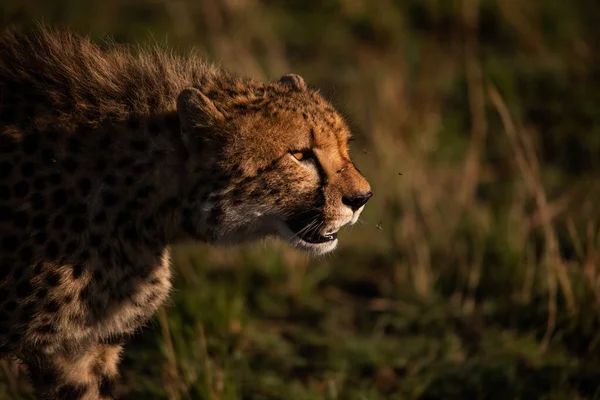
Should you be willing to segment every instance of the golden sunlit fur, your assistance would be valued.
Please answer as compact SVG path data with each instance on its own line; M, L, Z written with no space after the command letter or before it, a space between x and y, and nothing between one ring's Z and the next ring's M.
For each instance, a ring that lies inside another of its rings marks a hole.
M169 245L188 240L216 243L237 243L276 234L297 247L320 255L336 247L338 228L356 221L371 193L369 185L352 164L347 150L348 128L334 108L297 75L285 75L276 81L266 83L234 76L194 57L176 57L160 49L134 56L124 48L103 49L73 34L39 29L27 34L7 31L0 39L0 353L15 355L27 363L39 399L112 399L122 338L142 325L165 299L170 289Z

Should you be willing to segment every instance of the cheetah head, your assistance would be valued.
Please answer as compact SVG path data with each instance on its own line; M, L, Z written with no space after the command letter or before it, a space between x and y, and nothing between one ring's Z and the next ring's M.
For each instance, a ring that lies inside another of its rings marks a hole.
M280 80L264 84L242 85L219 96L204 93L194 88L185 89L179 96L177 105L181 124L182 138L189 155L186 170L189 203L184 223L192 235L206 238L217 243L237 243L273 235L279 236L297 248L317 254L323 254L334 249L338 242L338 230L345 225L356 223L367 201L372 195L369 184L352 162L348 150L349 129L340 115L314 90L308 88L301 77L292 74L283 76Z

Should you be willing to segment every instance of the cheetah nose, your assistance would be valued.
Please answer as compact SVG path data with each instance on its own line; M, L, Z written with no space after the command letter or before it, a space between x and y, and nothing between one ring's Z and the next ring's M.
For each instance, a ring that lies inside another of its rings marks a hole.
M357 211L360 208L372 197L373 193L370 191L368 192L363 194L359 194L352 197L347 197L345 195L342 199L342 203L350 207L353 211Z

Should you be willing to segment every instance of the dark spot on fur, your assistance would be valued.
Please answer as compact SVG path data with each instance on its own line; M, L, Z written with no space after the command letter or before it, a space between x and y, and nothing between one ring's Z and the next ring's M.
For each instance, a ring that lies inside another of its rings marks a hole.
M65 205L67 201L68 195L65 189L58 189L53 192L53 202L55 207L61 207Z
M6 334L10 332L10 329L8 325L8 318L9 318L8 314L4 313L5 312L0 312L0 336L6 335Z
M89 242L91 246L96 248L102 245L102 235L96 233L92 233L89 238Z
M30 177L34 175L36 167L34 163L32 162L25 162L21 167L21 173L23 177Z
M14 214L14 223L17 228L25 228L29 225L30 217L28 213L24 211L18 211L18 212Z
M62 176L58 173L54 173L50 175L49 175L48 179L49 183L56 186L61 184L62 182Z
M119 227L129 223L130 221L129 213L122 210L117 214L117 218L115 220L115 226Z
M91 184L90 180L86 178L82 178L78 183L77 186L82 196L85 197L90 194L91 188Z
M46 305L45 310L50 313L56 313L59 309L59 303L54 300L52 300Z
M9 338L9 342L10 344L14 344L18 343L22 340L23 334L22 332L16 332L18 333L13 333Z
M25 181L21 181L15 184L13 189L14 191L15 197L20 198L22 198L26 196L29 192L29 184Z
M134 174L139 175L143 174L146 170L147 169L147 165L144 163L142 164L138 164L133 167L132 170Z
M118 197L114 192L108 191L103 194L103 205L107 207L112 207L118 203Z
M255 188L250 191L249 196L253 198L258 198L263 196L263 193L259 190Z
M96 162L94 168L95 170L99 172L103 172L107 167L107 161L103 158L99 158Z
M93 222L96 224L102 224L106 222L107 220L107 215L105 211L100 211L94 218Z
M45 189L46 185L46 183L45 178L41 176L36 176L33 182L33 186L35 190L41 191Z
M181 229L188 234L193 237L197 235L196 227L194 223L191 214L191 210L187 209L183 212L181 220Z
M132 201L128 201L125 205L125 207L128 213L132 214L139 210L143 208L143 204L135 200L130 200Z
M168 153L165 151L161 149L157 149L152 152L152 157L157 160L160 160L167 156Z
M11 300L7 302L6 302L3 307L5 311L11 312L15 310L18 306L17 302L15 300Z
M109 186L115 186L117 182L117 179L114 174L107 174L109 175L105 175L102 182Z
M165 123L168 130L174 132L179 132L181 128L180 127L180 121L178 116L177 113L171 113L165 117Z
M72 240L68 242L67 243L65 249L65 253L69 255L73 254L77 249L77 245L76 241Z
M111 248L109 247L101 247L103 248L99 249L99 254L102 259L102 260L106 262L106 267L108 267L112 266L111 260L112 256L113 253Z
M140 128L140 119L136 117L132 116L127 121L127 126L129 130L134 131L138 131Z
M76 215L84 215L87 211L87 206L86 204L82 202L77 202L79 203L70 204L64 211L65 214L69 216Z
M11 268L12 266L10 261L6 260L0 264L0 282L11 274Z
M2 239L2 249L5 251L14 251L14 249L18 246L19 242L18 236L14 235L10 235L5 237Z
M52 223L52 228L56 230L62 230L65 226L65 218L62 214L58 214L54 219Z
M124 157L123 159L119 160L118 164L117 162L117 167L120 168L126 168L130 166L134 163L135 159L132 157Z
M83 218L79 217L75 217L71 222L71 223L70 227L72 231L78 234L82 233L85 229L86 228L86 224Z
M30 203L33 210L38 211L45 207L45 202L42 194L40 193L33 193L30 197Z
M218 209L214 209L210 214L207 220L207 223L212 226L217 226L222 215L221 211Z
M99 269L95 269L93 273L94 280L99 283L103 282L104 280L104 276L101 270Z
M76 280L80 278L83 272L83 265L84 264L78 263L74 265L73 264L72 274L73 280L74 278Z
M21 309L19 317L19 320L24 323L31 321L35 312L36 304L31 302L26 304L21 308ZM30 289L31 291L31 286Z
M161 282L159 278L154 278L149 281L149 283L152 285L157 285Z
M73 154L77 154L81 149L81 143L78 139L74 137L70 137L67 141L67 148L69 152Z
M105 134L100 140L98 143L99 148L103 150L108 150L111 146L113 142L113 140L109 134Z
M30 135L26 135L28 136L25 136L22 142L22 148L24 153L27 154L32 154L36 152L38 148L38 138L34 136Z
M42 288L41 288L37 291L36 296L38 299L42 299L46 297L48 293L48 289L44 287Z
M36 244L44 244L47 239L47 233L43 231L40 231L34 235L34 240Z
M178 198L174 197L164 201L159 207L159 211L164 214L175 209L179 206L180 203Z
M39 262L35 265L34 270L34 275L40 275L43 269L43 263L41 262Z
M41 334L48 334L55 333L57 332L55 327L51 324L45 324L41 326L36 330Z
M58 273L54 272L51 273L47 275L45 280L48 285L52 287L57 287L60 282L61 277L60 276Z
M236 187L232 192L232 197L235 199L241 199L244 197L244 193L242 189L238 187Z
M110 397L113 395L115 388L115 384L114 380L111 379L105 376L103 376L99 388L99 392L100 396L105 397Z
M19 252L19 256L21 260L24 264L28 264L32 261L33 257L33 250L32 246L24 246Z
M71 173L75 172L78 166L78 165L77 161L73 158L71 157L67 157L62 163L63 168L69 173Z
M20 297L22 298L27 296L32 291L32 287L29 281L25 280L21 282L16 286L16 294Z
M10 188L6 185L0 185L0 200L5 200L3 201L10 199L11 196L11 192Z
M7 206L0 206L0 221L7 221L11 219L12 218L12 214L11 209Z
M46 226L47 222L46 216L44 214L40 214L38 215L37 215L33 218L32 223L33 228L38 229L40 229Z
M47 133L46 131L45 138L50 142L56 142L58 139L58 133L55 131L48 131Z
M5 179L9 177L12 170L12 166L10 162L4 161L2 162L0 162L0 179Z
M131 242L135 242L138 241L139 237L138 233L135 228L131 227L133 226L129 226L123 230L123 235L126 240Z
M41 161L45 164L53 164L55 161L55 154L53 150L51 149L46 149L48 148L41 150Z
M136 151L143 152L147 151L149 146L147 141L141 140L132 140L130 144L132 149ZM149 125L152 126L152 124Z
M0 154L10 154L14 153L17 148L17 144L10 138L6 136L3 136L2 140L0 142ZM5 122L6 123L5 119L0 119L1 120ZM18 91L18 88L14 89Z
M15 282L19 282L23 277L28 270L29 269L23 268L15 268L13 271L13 281ZM22 264L27 265L29 265L30 264L29 259L28 261L22 262Z
M145 185L145 186L139 189L138 190L136 193L136 197L145 198L146 198L155 190L153 186L149 185Z
M90 252L87 250L82 250L77 256L77 260L82 261L80 262L88 261L90 258Z
M45 249L45 256L52 260L58 257L60 249L58 244L56 241L52 240L46 244Z
M145 219L143 223L144 228L150 231L152 231L155 229L156 225L154 218L150 217L149 217Z
M81 290L79 294L79 299L82 301L87 302L91 297L91 289L89 284Z
M68 385L61 386L57 394L59 400L75 400L81 398L85 394L87 390L87 386L82 384L76 385Z

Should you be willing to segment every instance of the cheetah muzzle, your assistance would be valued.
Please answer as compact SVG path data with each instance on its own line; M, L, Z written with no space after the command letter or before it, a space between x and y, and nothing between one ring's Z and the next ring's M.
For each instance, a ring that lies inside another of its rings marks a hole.
M113 399L123 339L143 325L163 303L171 289L170 246L186 241L234 244L276 235L297 248L316 254L326 254L337 246L339 228L356 222L372 194L369 184L350 160L348 145L350 130L335 108L299 76L291 73L271 82L242 78L193 57L179 57L161 50L133 55L125 47L100 48L87 39L68 33L36 29L29 33L7 32L0 37L0 355L16 356L24 361L39 399Z

